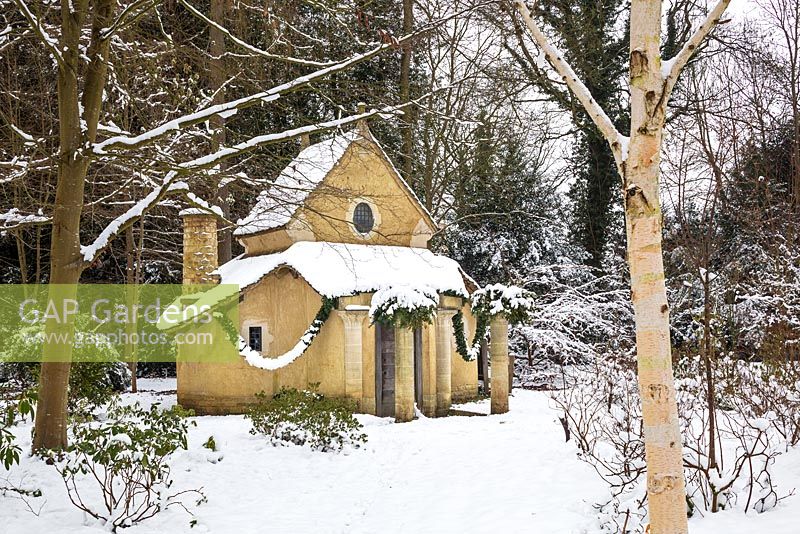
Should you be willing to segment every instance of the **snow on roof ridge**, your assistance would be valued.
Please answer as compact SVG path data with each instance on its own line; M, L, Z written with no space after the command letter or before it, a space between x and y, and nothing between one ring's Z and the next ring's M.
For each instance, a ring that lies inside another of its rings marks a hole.
M247 257L240 256L219 267L220 284L238 284L240 291L259 282L262 278L280 267L288 267L298 272L309 285L322 295L331 298L370 292L392 286L425 284L440 293L452 293L465 297L469 295L458 263L449 258L435 254L427 249L396 246L351 244L324 242L297 242L284 251L278 253Z
M309 146L302 150L284 169L269 188L261 193L248 216L238 221L234 236L245 236L281 227L288 223L309 195L324 179L340 160L351 143L360 139L367 140L375 144L384 160L388 163L401 185L414 201L425 216L436 226L433 217L394 165L379 142L370 135L365 136L357 128Z
M281 227L289 222L296 211L305 201L308 195L319 185L338 162L352 142L363 137L357 130L351 130L306 147L284 168L268 189L262 192L248 216L237 222L238 227L233 234L237 236L243 236Z

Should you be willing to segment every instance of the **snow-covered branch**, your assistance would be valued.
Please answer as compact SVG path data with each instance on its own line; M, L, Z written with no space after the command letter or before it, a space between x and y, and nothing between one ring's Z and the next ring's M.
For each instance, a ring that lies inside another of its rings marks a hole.
M43 27L39 19L30 9L24 0L13 0L20 12L28 22L33 31L49 51L51 55L55 58L59 65L63 65L63 58L59 50L58 41L50 35Z
M719 22L720 18L727 8L731 0L719 0L715 6L708 14L703 22L675 56L668 60L662 61L662 74L665 80L666 86L666 94L669 94L676 83L681 72L702 42L710 32Z
M156 128L135 136L115 136L94 145L93 152L98 155L106 154L111 150L138 148L161 138L172 132L205 122L215 116L229 117L235 114L240 110L256 105L274 101L286 94L298 90L335 73L343 71L372 58L390 48L395 47L411 40L428 31L434 26L443 23L444 19L435 22L422 29L401 38L395 43L382 44L364 53L353 56L348 59L306 75L301 76L265 91L251 95L226 103L210 106L196 112L169 121Z
M591 118L610 145L618 164L624 162L627 157L627 138L619 132L601 106L595 101L587 87L579 78L562 54L549 40L544 34L538 24L533 18L524 0L515 0L515 5L535 42L544 53L548 61L557 72L584 107Z
M431 95L428 93L415 100L399 105L381 108L343 118L317 123L272 134L257 136L231 147L226 147L207 155L183 163L167 174L162 183L105 228L92 244L80 248L85 262L92 263L111 240L136 221L147 211L155 206L168 195L178 193L187 193L187 197L193 204L198 204L199 197L188 197L189 187L187 183L179 180L182 176L213 167L225 159L246 153L266 145L289 141L305 134L312 134L343 127L372 117L393 115L401 112L404 108L415 105ZM448 88L443 86L440 91Z
M25 214L16 208L11 208L8 212L0 214L0 232L5 232L22 228L22 227L41 224L48 224L51 222L51 218L43 215L41 212L38 214Z
M335 65L337 62L330 61L326 62L321 62L272 53L254 46L240 39L231 33L228 29L206 16L198 10L187 0L178 0L190 13L208 25L216 29L227 37L233 42L239 46L252 53L266 58L294 64L317 67L327 67Z
M161 0L136 0L125 8L116 19L108 28L101 32L101 39L105 40L109 39L114 35L134 21L138 19L148 11L159 4Z

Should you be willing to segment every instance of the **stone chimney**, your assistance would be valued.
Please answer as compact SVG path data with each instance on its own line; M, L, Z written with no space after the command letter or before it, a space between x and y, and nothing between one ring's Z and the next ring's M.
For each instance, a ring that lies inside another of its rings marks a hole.
M219 282L219 276L210 274L218 268L218 253L217 220L215 215L196 208L181 210L180 215L183 219L183 284L215 284Z
M367 123L367 119L363 118L356 122L356 128L359 134L363 137L368 139L372 139L372 135L370 131ZM367 105L363 102L359 102L357 105L357 111L358 115L366 113L367 109Z

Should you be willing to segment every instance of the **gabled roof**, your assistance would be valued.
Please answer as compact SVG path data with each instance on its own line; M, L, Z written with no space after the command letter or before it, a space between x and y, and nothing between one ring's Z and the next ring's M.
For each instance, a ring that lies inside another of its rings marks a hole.
M415 286L428 286L440 293L450 293L465 297L469 295L460 267L454 260L433 253L426 249L392 246L349 244L322 242L297 242L284 251L279 253L248 257L237 257L218 268L222 284L238 284L241 291L258 282L265 276L282 267L289 267L305 279L319 294L331 298L375 291L379 289L406 285Z
M436 226L430 214L412 190L399 174L380 145L369 133L365 136L357 129L338 134L331 138L307 147L284 169L267 190L260 194L255 205L247 217L239 220L234 235L239 236L246 236L280 228L287 224L306 200L310 193L319 186L340 160L350 145L356 141L367 141L376 146L380 155L389 165L397 181L415 204L433 230Z

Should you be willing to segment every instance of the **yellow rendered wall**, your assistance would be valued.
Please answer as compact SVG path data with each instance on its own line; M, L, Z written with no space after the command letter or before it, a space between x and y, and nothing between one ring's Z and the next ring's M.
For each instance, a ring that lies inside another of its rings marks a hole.
M283 387L305 388L311 383L320 383L320 393L333 397L345 398L344 351L344 325L336 312L331 315L306 353L284 369L268 371L251 366L243 359L231 364L197 363L179 363L178 368L178 402L184 407L193 409L199 414L243 413L255 399L255 394L262 391L270 396ZM248 325L260 325L264 330L265 353L279 356L295 344L314 318L321 304L321 297L300 277L290 269L284 268L269 275L247 290L239 308L241 334L246 338ZM362 394L361 411L375 414L375 329L366 318L362 326ZM454 402L462 402L477 397L477 363L464 361L457 352L454 337L452 343L452 393ZM435 325L423 329L423 382L424 412L432 414L435 407L436 378L435 365ZM369 305L372 294L362 294L340 299L339 310L344 310L349 305ZM470 341L474 331L474 319L465 305L464 314L468 337Z
M296 212L295 219L283 228L240 239L248 255L271 253L283 250L295 241L325 241L347 243L425 247L432 231L426 222L423 214L401 184L375 144L361 139L351 144L338 163L323 182L306 200L305 205ZM371 205L376 216L376 225L373 231L365 236L356 232L351 223L354 206L363 201Z
M306 388L309 383L319 382L321 393L335 397L344 397L343 328L341 321L331 316L307 351L294 362L285 368L274 371L267 371L249 365L244 359L232 364L181 363L178 367L178 402L183 406L204 414L241 413L246 410L247 405L255 401L255 394L262 391L271 396L282 387ZM321 297L301 278L288 269L280 269L247 290L239 308L240 322L245 328L249 321L256 321L268 327L264 332L265 352L270 355L282 354L294 345L313 320L321 305ZM268 336L273 336L268 346Z
M461 355L457 352L455 337L453 337L451 350L452 358L452 394L452 402L464 402L476 399L478 394L478 374L477 359L472 361L465 361ZM471 312L468 304L464 304L462 308L467 344L471 344L475 331L475 319Z

